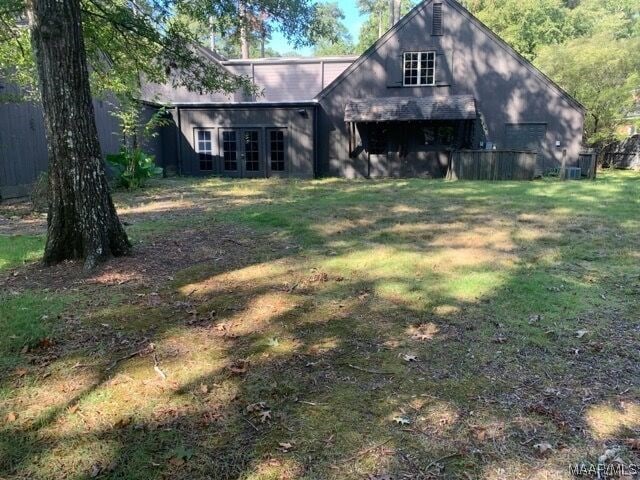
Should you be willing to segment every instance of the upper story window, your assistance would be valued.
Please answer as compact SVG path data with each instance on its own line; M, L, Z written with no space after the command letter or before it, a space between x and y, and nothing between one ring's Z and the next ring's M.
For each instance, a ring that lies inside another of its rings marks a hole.
M434 51L426 52L404 52L404 86L414 86L435 85L435 59L436 55Z

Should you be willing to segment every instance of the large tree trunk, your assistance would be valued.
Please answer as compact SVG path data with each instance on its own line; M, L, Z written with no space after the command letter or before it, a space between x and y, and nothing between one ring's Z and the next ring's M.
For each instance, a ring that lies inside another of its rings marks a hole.
M241 56L242 59L249 59L250 55L249 51L248 28L248 19L246 7L245 3L242 0L239 5L239 11L241 24L240 27L240 34Z
M116 213L109 190L99 143L90 89L81 21L79 0L32 0L30 15L32 28L31 35L36 57L44 115L49 157L49 195L48 228L44 257L45 264L50 264L69 259L85 259L85 269L93 268L97 263L111 255L123 255L130 251L130 243Z

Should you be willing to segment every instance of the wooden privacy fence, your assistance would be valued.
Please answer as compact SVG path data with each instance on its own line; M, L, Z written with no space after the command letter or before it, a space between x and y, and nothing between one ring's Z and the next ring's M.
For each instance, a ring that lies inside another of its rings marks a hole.
M536 152L507 150L460 150L452 152L446 178L454 180L530 180L534 178L537 162Z
M575 165L581 169L581 176L586 177L590 179L596 179L597 156L595 152L581 152L578 158L577 165Z

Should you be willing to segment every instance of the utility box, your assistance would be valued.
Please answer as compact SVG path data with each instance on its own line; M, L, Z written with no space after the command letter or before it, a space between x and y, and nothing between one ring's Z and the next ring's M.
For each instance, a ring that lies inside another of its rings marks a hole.
M564 167L566 168L560 170L560 179L565 180L577 180L581 179L581 168L577 167Z

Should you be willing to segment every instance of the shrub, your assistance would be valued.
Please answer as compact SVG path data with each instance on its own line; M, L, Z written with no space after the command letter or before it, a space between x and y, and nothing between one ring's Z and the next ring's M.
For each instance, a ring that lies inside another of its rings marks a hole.
M115 172L118 185L128 189L134 189L143 186L146 180L154 176L162 174L163 170L155 165L155 160L153 155L149 155L138 148L132 149L128 149L122 148L118 154L113 154L107 155L107 160L109 164Z

